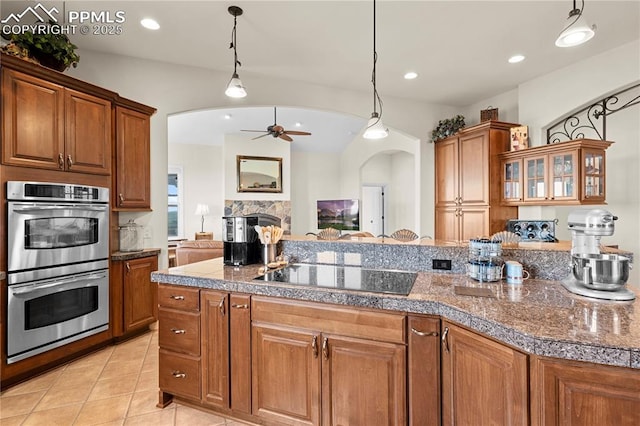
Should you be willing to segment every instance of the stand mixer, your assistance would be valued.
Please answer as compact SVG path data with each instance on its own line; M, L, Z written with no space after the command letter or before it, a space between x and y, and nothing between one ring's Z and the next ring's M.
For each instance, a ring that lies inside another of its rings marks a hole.
M572 234L572 245L571 249L572 263L572 273L562 281L562 285L570 292L587 297L609 300L623 301L635 299L635 294L624 287L628 276L628 270L631 266L628 258L614 254L602 254L600 248L600 237L613 235L615 227L614 222L618 218L606 210L600 209L581 209L572 211L568 217L568 228Z

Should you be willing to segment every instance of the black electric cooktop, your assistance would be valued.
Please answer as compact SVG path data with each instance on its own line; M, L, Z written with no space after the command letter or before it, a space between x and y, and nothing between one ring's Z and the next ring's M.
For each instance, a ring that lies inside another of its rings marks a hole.
M289 265L282 269L271 271L253 279L268 282L278 282L305 286L356 291L362 291L400 295L408 295L415 281L417 273L393 270L370 269L354 266L346 266L322 264L302 264L298 263Z

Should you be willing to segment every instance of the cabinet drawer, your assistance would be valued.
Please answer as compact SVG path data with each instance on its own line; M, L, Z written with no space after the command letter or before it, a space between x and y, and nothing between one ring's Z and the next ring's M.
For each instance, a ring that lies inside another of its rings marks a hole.
M159 387L163 391L171 394L199 399L200 397L200 363L199 358L186 355L177 354L161 349L159 352Z
M160 308L159 313L158 340L160 347L178 352L188 353L196 356L200 356L200 314L192 312L185 312Z
M158 288L158 300L159 306L176 309L184 310L199 311L199 289L180 286L173 286L164 284L160 284Z
M405 343L406 339L405 330L405 316L401 314L375 311L350 307L287 300L256 296L252 298L251 316L253 322L260 322L317 330L321 327L322 332L396 343Z

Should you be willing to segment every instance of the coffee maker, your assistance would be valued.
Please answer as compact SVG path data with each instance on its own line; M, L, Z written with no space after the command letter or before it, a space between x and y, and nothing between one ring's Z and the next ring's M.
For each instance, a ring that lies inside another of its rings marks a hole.
M281 219L271 215L258 213L241 216L226 216L222 218L223 222L223 252L224 264L238 266L251 264L260 262L262 254L261 245L255 226L281 226Z
M635 294L623 286L628 278L629 258L615 254L602 254L600 247L601 237L613 235L615 227L614 223L618 217L603 209L579 209L571 212L568 217L568 228L572 234L571 259L571 274L561 282L568 291L582 296L601 299L622 301L635 299Z

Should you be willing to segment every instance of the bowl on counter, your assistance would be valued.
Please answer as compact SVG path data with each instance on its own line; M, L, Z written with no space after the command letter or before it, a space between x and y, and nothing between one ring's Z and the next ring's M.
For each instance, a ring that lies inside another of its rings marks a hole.
M629 270L631 266L630 258L615 254L574 254L572 257L572 270L574 278L587 287L596 290L616 291L623 287L626 283L629 277Z

